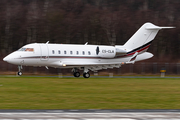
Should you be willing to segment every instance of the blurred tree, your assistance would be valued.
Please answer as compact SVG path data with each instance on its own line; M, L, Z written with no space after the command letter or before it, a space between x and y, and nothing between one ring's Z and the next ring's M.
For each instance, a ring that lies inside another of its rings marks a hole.
M180 1L178 0L135 0L65 0L19 0L0 0L0 53L6 54L9 52L11 52L28 43L37 42L45 42L49 41L52 43L75 43L84 44L85 42L89 42L89 44L108 44L106 45L124 44L137 30L140 26L146 22L151 22L157 25L162 26L166 25L171 26L176 26L176 29L164 31L159 33L156 38L149 50L154 53L157 60L166 58L167 55L169 60L178 60L180 51L180 37L179 33L180 27L180 15L179 17Z
M39 15L38 15L37 0L33 0L33 1L29 6L27 16L28 25L27 30L27 41L26 43L36 42L37 36L37 22Z

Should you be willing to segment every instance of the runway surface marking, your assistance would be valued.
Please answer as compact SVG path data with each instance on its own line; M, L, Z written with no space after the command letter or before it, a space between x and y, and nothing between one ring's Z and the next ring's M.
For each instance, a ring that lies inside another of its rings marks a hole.
M144 112L146 113L140 112L136 113L138 112L117 113L111 112L113 113L65 113L67 112L61 113L47 113L43 112L35 113L16 113L12 112L14 113L0 113L0 120L180 120L180 112Z

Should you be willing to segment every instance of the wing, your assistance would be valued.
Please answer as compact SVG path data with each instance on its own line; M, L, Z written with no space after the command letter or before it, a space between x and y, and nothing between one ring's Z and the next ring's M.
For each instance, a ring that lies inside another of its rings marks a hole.
M61 67L72 68L76 68L80 69L84 67L86 67L86 69L88 69L92 71L95 71L103 69L114 68L119 68L122 66L120 65L127 64L134 64L136 58L138 54L138 52L136 52L129 60L129 61L125 62L121 62L117 63L117 62L112 63L114 62L106 63L89 63L87 62L85 63L81 61L75 61L77 62L73 61L73 63L71 59L71 61L66 61L60 62L58 61L51 64L52 67Z
M120 68L122 64L108 64L106 65L95 65L89 66L85 66L86 68L92 71L96 71L104 69L113 68Z
M77 62L73 62L73 63L70 61L62 61L64 62L59 63L61 62L57 62L51 63L50 67L51 66L56 68L59 67L74 68L82 69L80 68L85 67L88 69L92 71L95 71L103 69L114 68L120 68L123 63L82 63L81 61Z
M137 56L138 54L138 52L136 52L130 59L128 62L124 62L117 64L118 63L114 64L116 63L106 64L98 65L86 66L86 68L92 71L95 71L103 69L114 68L119 68L122 66L120 65L127 64L134 64Z

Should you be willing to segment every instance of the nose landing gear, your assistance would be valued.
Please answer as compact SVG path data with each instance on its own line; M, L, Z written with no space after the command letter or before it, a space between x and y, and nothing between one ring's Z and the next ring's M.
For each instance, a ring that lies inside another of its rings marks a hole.
M22 72L17 72L17 75L20 76L22 75Z
M18 69L17 75L20 76L22 75L21 69L23 69L21 64L20 66L19 64Z

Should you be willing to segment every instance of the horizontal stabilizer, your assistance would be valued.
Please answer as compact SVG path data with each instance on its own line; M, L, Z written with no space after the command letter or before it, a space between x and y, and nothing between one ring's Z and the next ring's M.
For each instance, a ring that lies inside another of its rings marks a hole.
M176 28L174 27L160 27L153 24L148 24L146 27L147 30L156 30L165 29Z

